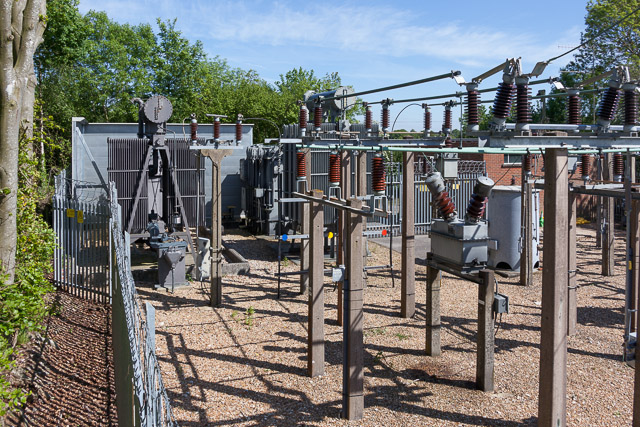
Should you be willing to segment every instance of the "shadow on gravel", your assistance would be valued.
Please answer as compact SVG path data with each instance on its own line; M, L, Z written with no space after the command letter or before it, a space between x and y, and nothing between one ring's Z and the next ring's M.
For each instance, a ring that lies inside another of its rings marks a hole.
M114 385L110 315L110 307L97 304L72 296L59 290L55 295L55 302L59 314L51 316L48 320L42 337L37 338L19 355L18 364L22 371L22 385L28 389L31 394L25 407L21 413L7 416L6 425L17 426L37 426L84 425L117 426Z

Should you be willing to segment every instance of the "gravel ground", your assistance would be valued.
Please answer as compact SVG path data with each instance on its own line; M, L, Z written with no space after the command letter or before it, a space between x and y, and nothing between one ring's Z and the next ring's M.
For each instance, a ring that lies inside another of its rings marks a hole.
M20 413L9 414L4 421L6 426L117 426L113 369L110 311L110 307L77 298L59 290L53 296L57 308L57 314L49 317L44 334L35 337L28 345L19 352L16 369L13 374L13 383L23 387L31 392L26 405Z
M342 333L336 322L336 292L328 281L325 292L326 374L314 380L306 376L307 300L298 294L298 278L286 277L280 301L276 299L275 254L267 242L235 230L224 239L251 262L250 275L225 277L223 308L208 308L207 285L195 284L172 295L143 285L139 287L140 297L156 306L158 356L175 414L181 426L227 425L237 426L327 426L486 425L507 426L536 425L537 417L541 296L541 273L534 274L534 286L523 288L513 279L498 278L501 292L509 295L511 312L502 316L496 336L495 392L486 393L475 390L475 342L477 307L477 285L444 274L441 294L443 355L435 358L425 356L425 267L417 265L416 290L417 312L413 319L400 319L400 273L395 271L395 289L388 270L370 273L365 295L365 410L362 422L340 420L342 372L341 359ZM569 338L567 402L569 426L610 426L631 424L633 393L633 370L621 362L624 291L624 259L623 234L616 241L616 276L600 277L600 252L595 246L595 231L580 226L578 230L578 334ZM369 265L387 264L388 251L372 243ZM285 260L283 271L294 271L298 267ZM394 265L400 265L400 255L395 253Z

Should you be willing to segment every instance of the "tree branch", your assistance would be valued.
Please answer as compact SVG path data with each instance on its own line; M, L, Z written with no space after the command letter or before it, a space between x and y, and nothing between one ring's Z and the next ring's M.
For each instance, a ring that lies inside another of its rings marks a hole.
M16 73L22 78L26 78L29 74L33 72L33 55L39 45L43 40L42 36L46 27L45 19L46 13L46 0L26 0L26 6L24 10L22 27L23 29L23 36L21 42L19 55L16 61Z
M14 4L14 0L0 0L0 89L4 92L9 82L13 81L15 76L13 66L14 62L13 45L12 41L14 37L11 30L11 24L12 8ZM0 96L4 99L9 95L3 92Z

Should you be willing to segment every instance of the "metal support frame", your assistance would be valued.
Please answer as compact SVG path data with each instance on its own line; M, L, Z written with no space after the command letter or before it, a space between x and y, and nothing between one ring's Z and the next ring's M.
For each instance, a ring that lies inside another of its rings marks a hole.
M219 308L222 304L222 253L224 249L222 242L222 211L221 188L222 183L221 170L221 163L223 158L232 153L231 149L201 149L202 155L211 159L213 164L212 177L212 227L211 248L210 246L211 256L210 293L210 306Z
M568 203L568 165L566 148L554 148L547 150L545 160L545 187L544 210L547 215L545 219L545 236L542 290L542 307L541 326L538 422L540 426L566 426L567 320L568 258L567 244L568 238L568 215L566 207Z
M338 237L338 250L336 260L337 266L344 265L348 250L345 246L347 237L348 221L348 213L340 211L337 216L338 222L338 227L337 231ZM340 170L341 168L340 182L341 194L343 199L348 199L351 194L351 170L350 153L345 151L340 151ZM343 282L338 282L337 287L337 322L338 326L343 326L344 310Z

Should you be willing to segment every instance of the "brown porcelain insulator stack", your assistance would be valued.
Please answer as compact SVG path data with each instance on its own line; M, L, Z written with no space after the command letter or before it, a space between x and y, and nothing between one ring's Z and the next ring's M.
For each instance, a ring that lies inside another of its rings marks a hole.
M467 92L467 108L466 106L467 120L469 125L479 125L479 118L478 107L480 99L478 91L475 90Z
M242 140L242 122L239 118L236 122L235 127L235 133L236 143L240 143Z
M523 154L522 166L526 176L530 176L532 172L532 157L534 157L530 154L528 153L524 155Z
M429 109L430 108L425 108L424 117L424 122L425 132L427 132L431 130L431 113Z
M614 156L613 161L614 177L614 181L618 182L622 182L624 177L625 166L624 162L624 158L623 154L619 153L615 153Z
M217 117L216 117L213 124L213 134L214 140L218 140L220 139L221 125L220 119Z
M474 187L474 191L472 195L467 208L466 219L467 223L477 223L478 221L484 214L487 199L489 194L495 183L488 177L483 177L479 177Z
M582 154L581 157L581 165L582 179L587 181L590 177L591 165L591 156L588 154Z
M329 156L329 185L333 187L340 187L341 170L341 166L340 155L337 151L332 151Z
M192 116L190 124L191 141L192 143L196 143L197 141L197 137L198 123L195 117Z
M454 148L455 146L455 142L449 137L447 137L444 144L446 148Z
M390 119L390 113L388 108L384 107L383 106L381 113L381 119L383 131L385 132L389 129Z
M322 126L323 115L323 111L321 105L317 105L314 110L314 126L316 131L320 131Z
M372 116L372 112L371 108L368 104L366 107L365 114L365 129L369 132L372 128L372 122L373 124Z
M306 130L308 123L308 109L303 106L302 104L299 110L299 127L300 129L304 129Z
M495 118L505 119L509 116L512 102L513 94L515 87L513 84L503 82L498 85L498 87L494 101L493 110L493 114Z
M380 153L376 153L372 158L372 188L375 195L384 195L386 188L386 175L384 161L383 157Z
M530 97L531 90L528 85L524 84L518 84L516 88L516 119L517 123L527 123L531 122Z
M568 111L567 109L568 124L577 125L581 124L581 100L579 95L569 95L568 98Z
M450 108L445 108L444 114L443 127L443 132L448 133L452 128L452 112Z
M305 152L301 151L296 152L297 166L297 179L300 180L305 180L306 178L306 157Z
M633 126L637 125L638 121L638 93L634 90L625 90L624 94L625 110L625 125L629 125Z
M601 120L609 122L613 120L618 105L620 94L618 89L610 86L604 93L601 99L597 114Z
M451 222L457 219L457 215L454 204L446 189L442 175L438 172L434 172L429 174L425 180L425 183L432 194L432 199L435 207L436 207L442 218L449 222Z

